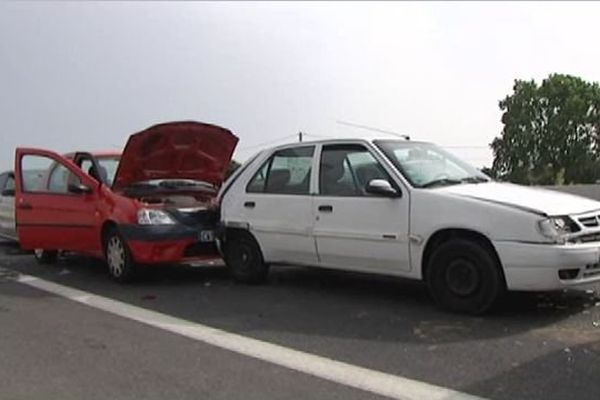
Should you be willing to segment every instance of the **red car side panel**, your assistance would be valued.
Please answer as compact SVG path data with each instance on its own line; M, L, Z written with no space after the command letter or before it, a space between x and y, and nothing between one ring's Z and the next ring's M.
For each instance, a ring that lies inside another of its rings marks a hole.
M97 243L96 239L99 222L99 216L96 211L96 207L98 195L98 183L84 173L74 164L69 160L55 153L43 149L18 148L16 152L15 165L16 190L15 213L20 244L25 249L60 249L88 253L97 251ZM21 158L27 155L48 157L62 164L78 177L82 183L93 189L92 193L84 194L37 192L25 192L23 186L22 179Z

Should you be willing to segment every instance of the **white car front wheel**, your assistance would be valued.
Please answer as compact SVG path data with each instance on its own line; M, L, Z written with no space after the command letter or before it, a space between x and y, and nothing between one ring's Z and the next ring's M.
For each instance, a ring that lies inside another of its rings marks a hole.
M425 277L431 295L441 307L455 312L473 314L480 314L490 309L503 294L505 290L505 283L501 268L491 250L483 244L473 240L456 238L443 243L435 249L431 256Z

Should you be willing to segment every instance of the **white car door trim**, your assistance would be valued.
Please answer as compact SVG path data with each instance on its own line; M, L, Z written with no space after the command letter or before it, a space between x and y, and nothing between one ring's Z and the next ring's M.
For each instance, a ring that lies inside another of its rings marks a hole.
M278 226L260 226L250 225L250 231L262 233L274 233L295 235L302 236L310 236L312 232L312 229L297 229L288 227Z
M408 235L402 235L395 233L383 233L379 234L375 233L349 232L344 232L329 230L320 230L314 230L314 235L317 237L340 238L341 239L352 239L374 241L383 241L387 242L391 241L395 241L399 243L407 243L409 238Z

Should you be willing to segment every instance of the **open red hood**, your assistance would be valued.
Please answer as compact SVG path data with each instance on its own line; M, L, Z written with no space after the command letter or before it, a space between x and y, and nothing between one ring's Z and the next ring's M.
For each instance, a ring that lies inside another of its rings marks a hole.
M114 181L113 187L117 189L122 188L136 182L157 179L191 179L204 181L217 185L221 184L237 143L238 139L232 132L219 126L191 121L158 124L130 136L121 157Z

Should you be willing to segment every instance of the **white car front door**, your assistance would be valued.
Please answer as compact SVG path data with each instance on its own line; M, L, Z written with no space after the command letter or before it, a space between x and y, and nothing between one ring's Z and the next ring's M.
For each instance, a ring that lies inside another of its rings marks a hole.
M409 247L409 194L407 190L402 190L372 153L363 144L332 144L322 146L319 167L319 193L314 199L314 209L315 219L314 232L321 266L327 267L396 274L410 270ZM398 192L399 197L388 197L366 193L366 186L372 179L384 179L391 183Z
M260 245L265 261L314 265L318 263L312 230L314 221L312 199L310 192L315 146L309 145L284 149L276 152L264 162L244 187L238 187L225 197L223 207L225 224L240 221L247 224Z

